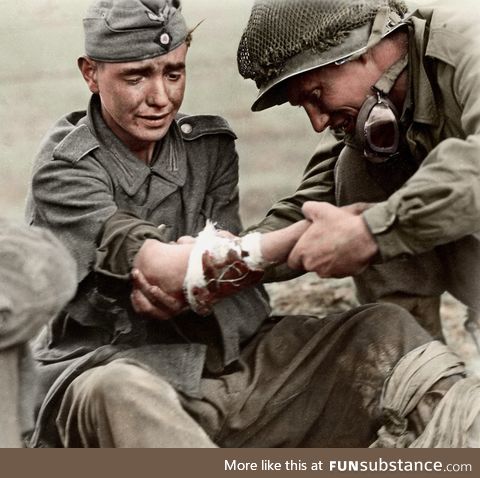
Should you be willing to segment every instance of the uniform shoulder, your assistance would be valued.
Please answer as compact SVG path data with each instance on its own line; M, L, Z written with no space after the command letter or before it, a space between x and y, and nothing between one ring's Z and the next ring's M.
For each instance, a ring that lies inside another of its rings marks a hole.
M85 120L85 112L75 112L63 117L53 126L48 135L46 143L50 143L50 153L53 159L61 159L73 163L77 162L98 147L98 140L90 130Z
M65 160L75 164L80 160L86 156L92 151L98 148L99 144L97 139L85 122L81 121L76 124L72 125L71 129L56 146L53 151L53 158Z
M473 51L477 51L480 42L478 34L478 24L480 21L480 15L472 9L468 9L464 6L457 7L447 6L440 6L420 11L429 24L429 39L426 54L430 56L434 57L453 65L457 65L460 55Z
M227 121L222 117L214 115L191 115L179 114L176 119L183 137L187 141L192 141L208 135L228 135L235 139L238 138Z

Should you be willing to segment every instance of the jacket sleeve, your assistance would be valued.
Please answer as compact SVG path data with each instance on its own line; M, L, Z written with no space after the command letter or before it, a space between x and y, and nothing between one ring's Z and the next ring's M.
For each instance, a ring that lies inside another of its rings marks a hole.
M146 239L166 240L163 228L142 219L129 212L119 210L104 223L99 240L99 246L96 252L95 271L105 276L123 280L127 280L135 257ZM214 222L218 227L237 234L241 229L239 213L238 184L238 156L236 152L234 142L228 134L209 137L209 150L212 156L216 157L217 162L211 169L210 181L204 199L204 208L207 218Z
M454 134L438 143L425 158L420 168L408 182L385 202L379 203L364 213L365 220L377 240L383 260L387 260L400 255L409 255L421 253L479 231L480 227L480 94L480 56L476 47L471 45L462 45L457 36L450 39L450 45L459 45L459 48L452 48L452 54L437 63L437 78L439 90L445 106L447 101L453 102L461 112L460 124L464 134ZM450 112L445 110L446 122Z
M113 187L106 172L90 155L75 162L64 159L53 159L40 166L34 174L32 180L32 195L34 203L34 211L31 222L35 225L45 227L54 233L65 245L76 261L78 282L82 281L91 270L95 261L96 244L106 220L116 212L117 208L113 196Z
M118 210L105 222L99 242L99 246L96 251L95 272L99 273L105 276L128 281L130 272L132 268L135 257L146 239L153 239L161 241L165 241L164 227L160 226L158 227L151 223L141 219L130 212Z
M321 136L320 142L312 158L309 162L304 173L301 183L294 194L275 203L261 222L248 228L245 232L267 232L283 228L304 219L302 208L303 204L308 201L320 201L335 204L335 191L334 170L337 159L344 145L343 141L336 138L330 130L326 130ZM271 282L291 279L301 274L301 272L291 270L285 264L269 268L265 275L265 282Z

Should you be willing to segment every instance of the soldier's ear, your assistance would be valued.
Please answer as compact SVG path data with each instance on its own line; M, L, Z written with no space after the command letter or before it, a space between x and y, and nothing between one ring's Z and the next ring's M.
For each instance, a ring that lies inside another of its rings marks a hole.
M99 93L98 80L98 66L97 62L86 56L82 56L77 60L77 64L80 71L87 85L92 93Z

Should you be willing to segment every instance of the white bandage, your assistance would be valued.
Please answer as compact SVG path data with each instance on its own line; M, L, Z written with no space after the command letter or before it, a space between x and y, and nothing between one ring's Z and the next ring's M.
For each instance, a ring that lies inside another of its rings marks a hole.
M196 297L193 291L197 288L205 288L207 284L203 268L203 255L205 251L210 251L213 255L218 248L217 244L219 237L213 223L208 220L205 228L200 232L196 239L195 244L190 254L187 271L184 281L184 289L185 295L190 306L194 311L198 311L198 306Z
M269 263L264 260L261 251L261 233L250 234L242 238L236 237L226 237L220 234L211 222L207 222L206 228L200 232L190 255L186 276L184 282L184 292L190 306L193 310L201 315L208 315L215 301L259 280L263 274L263 270Z
M264 268L271 264L264 259L261 248L262 233L251 233L241 238L241 249L248 254L245 258L246 263L251 269Z

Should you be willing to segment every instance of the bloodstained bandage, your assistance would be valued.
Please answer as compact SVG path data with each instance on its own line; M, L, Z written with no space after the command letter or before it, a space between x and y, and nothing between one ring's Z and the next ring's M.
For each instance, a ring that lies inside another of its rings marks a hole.
M184 286L185 295L192 310L201 315L208 315L216 302L245 288L260 282L263 276L265 267L270 264L264 260L261 251L261 234L257 233L250 234L244 237L227 237L219 233L211 222L206 227L199 235L190 256Z

